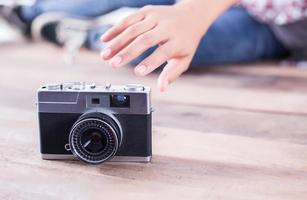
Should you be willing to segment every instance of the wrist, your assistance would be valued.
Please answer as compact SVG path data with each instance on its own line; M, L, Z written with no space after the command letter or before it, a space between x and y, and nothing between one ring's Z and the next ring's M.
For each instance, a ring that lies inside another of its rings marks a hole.
M231 6L237 2L239 0L180 0L175 6L183 12L191 17L194 20L190 22L193 23L197 23L198 27L199 25L202 31L202 34L206 34L205 33L212 23L225 11Z

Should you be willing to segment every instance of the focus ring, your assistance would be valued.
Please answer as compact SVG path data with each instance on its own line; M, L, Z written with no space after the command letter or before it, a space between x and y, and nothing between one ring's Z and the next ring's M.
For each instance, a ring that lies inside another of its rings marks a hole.
M86 118L88 119L83 119L76 123L71 130L69 140L71 148L72 153L79 159L85 162L95 164L101 163L113 157L118 149L118 139L117 134L114 128L107 122L100 119L90 118ZM106 144L102 151L96 152L91 152L86 149L82 143L82 138L85 132L90 129L95 129L100 131L100 132L106 140Z

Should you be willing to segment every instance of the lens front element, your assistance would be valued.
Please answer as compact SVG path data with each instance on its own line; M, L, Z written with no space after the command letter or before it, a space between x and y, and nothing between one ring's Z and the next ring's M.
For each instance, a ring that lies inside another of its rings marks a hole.
M69 140L71 148L72 153L79 159L85 162L93 164L98 164L103 162L113 157L118 149L118 143L119 145L118 139L117 132L109 122L102 119L92 118L86 118L88 119L83 119L77 122L73 127L70 134Z
M106 137L106 133L101 131L101 130L93 128L91 128L85 131L84 132L81 137L81 143L84 149L90 153L91 154L98 154L103 151L106 147L108 143L108 138Z

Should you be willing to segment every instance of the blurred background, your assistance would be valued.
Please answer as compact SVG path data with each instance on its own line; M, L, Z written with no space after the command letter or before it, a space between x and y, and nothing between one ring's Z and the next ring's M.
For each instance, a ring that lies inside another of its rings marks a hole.
M99 199L103 196L118 199L187 199L279 199L306 199L307 177L307 75L305 58L300 56L301 50L296 56L275 60L238 64L198 67L192 68L162 94L156 87L156 81L159 73L153 73L141 78L135 76L131 66L114 69L100 59L99 52L104 46L99 40L100 36L110 27L126 16L136 11L142 4L144 0L36 0L0 0L0 167L0 199ZM135 163L110 163L93 166L85 165L78 162L41 160L39 148L39 131L36 106L37 89L44 84L56 82L76 82L95 83L100 86L107 83L116 84L139 83L152 87L152 103L155 110L153 114L153 162L147 165ZM211 45L201 45L207 49L196 56L199 58L216 58L207 52L229 43L252 47L245 55L252 55L260 41L250 43L234 40L237 35L246 38L255 32L251 27L237 30L237 26L232 34L228 34L229 26L220 39L214 39L215 33L221 27L219 23L211 29ZM230 13L243 18L242 22L249 22L259 28L259 23L254 20L241 9ZM230 48L223 48L214 53L227 59L238 52ZM151 0L152 3L159 4L164 0ZM222 18L229 25L228 16ZM235 25L241 24L234 18Z
M0 45L5 44L24 41L25 42L40 42L44 41L64 49L64 62L67 64L73 64L75 58L80 49L83 48L92 51L99 51L105 47L99 40L101 35L110 27L118 22L125 17L133 13L137 8L124 7L125 3L121 7L107 3L101 4L105 7L98 8L94 6L100 5L98 1L88 1L84 0L70 1L20 0L0 0Z
M278 64L285 66L295 66L306 69L306 43L304 39L306 35L306 21L303 17L305 4L292 4L291 0L280 0L270 1L240 0L241 5L230 8L212 25L201 42L193 60L191 64L202 66L221 65L278 60ZM73 64L80 49L84 49L94 52L98 52L106 46L99 41L101 35L112 26L145 5L149 4L156 5L170 5L176 3L176 0L144 0L140 1L130 0L101 1L96 0L0 0L0 45L19 41L34 42L46 42L63 49L63 59L66 64ZM136 60L131 64L135 64L140 60ZM284 6L289 5L289 10ZM253 8L254 2L257 6ZM239 26L235 27L237 22ZM230 52L228 47L232 48ZM302 20L297 17L301 16Z

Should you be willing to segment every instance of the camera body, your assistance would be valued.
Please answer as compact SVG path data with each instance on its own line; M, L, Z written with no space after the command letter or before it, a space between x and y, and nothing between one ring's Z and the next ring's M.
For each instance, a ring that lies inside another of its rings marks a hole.
M115 86L108 84L105 86L100 86L76 82L78 83L69 83L49 84L41 87L38 91L38 112L40 136L40 146L41 154L43 159L78 159L87 163L96 164L104 162L108 160L115 161L140 162L150 162L152 154L152 112L150 98L150 88L140 85L132 84Z

